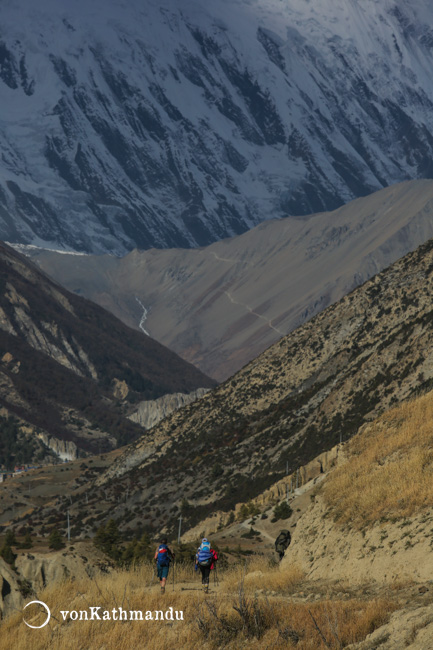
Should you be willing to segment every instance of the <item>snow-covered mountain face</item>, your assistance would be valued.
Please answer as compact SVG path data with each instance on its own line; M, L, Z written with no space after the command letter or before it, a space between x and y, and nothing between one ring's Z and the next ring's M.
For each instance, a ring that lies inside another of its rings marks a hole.
M244 231L268 218L332 209L352 198L404 179L433 176L433 4L425 0L221 0L185 0L1 0L0 15L0 239L81 251L123 253L133 248L198 246Z

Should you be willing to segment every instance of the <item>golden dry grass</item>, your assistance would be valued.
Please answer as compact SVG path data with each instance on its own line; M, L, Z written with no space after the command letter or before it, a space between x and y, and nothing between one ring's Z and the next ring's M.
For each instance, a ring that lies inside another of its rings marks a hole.
M324 487L324 496L336 520L343 523L349 523L358 528L381 520L405 517L410 516L424 507L433 505L433 392L403 404L389 411L350 441L347 446L348 461L334 471Z
M266 591L274 591L278 593L287 594L291 593L304 578L304 574L297 566L291 565L280 567L279 565L271 564L267 559L260 557L253 557L242 564L235 565L224 572L224 586L227 591L236 591L242 581L245 592L249 594L255 592L260 589Z
M266 596L256 593L258 587L279 585L281 593L294 587L303 576L295 567L279 572L279 568L270 568L262 561L220 572L218 587L211 579L211 593L206 596L201 591L199 578L192 575L189 567L179 568L178 575L184 582L176 584L174 592L170 583L165 595L161 596L158 584L149 585L153 570L147 565L132 571L120 571L95 579L67 581L49 588L38 594L38 598L48 604L52 612L52 619L45 628L37 630L29 629L23 622L23 615L20 611L3 621L0 632L0 650L124 650L136 649L161 650L176 648L189 650L226 648L230 649L295 648L302 650L339 647L363 639L366 635L385 622L395 607L391 601L381 600L367 601L327 601L312 603L293 603L289 595ZM170 607L183 612L184 620L145 621L63 620L61 610L89 611L90 606L101 606L101 611L121 607L125 610L164 611ZM34 610L26 612L26 621L36 625L43 620L35 605Z

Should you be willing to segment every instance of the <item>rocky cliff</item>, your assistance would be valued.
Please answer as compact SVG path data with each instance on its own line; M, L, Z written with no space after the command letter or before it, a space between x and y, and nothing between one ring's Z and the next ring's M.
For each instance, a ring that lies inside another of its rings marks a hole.
M150 429L163 419L178 409L199 399L207 393L208 389L201 388L188 394L178 393L164 396L155 400L141 402L136 410L129 417L132 421L136 422L146 429Z
M71 441L59 440L44 433L40 433L36 436L40 438L47 448L52 450L57 457L64 461L70 461L76 459L78 456L78 449L75 443Z
M27 551L18 550L14 569L0 558L0 619L22 609L25 603L36 598L44 588L61 582L72 575L76 579L95 576L102 566L106 573L109 568L105 556L96 550L92 543L84 542L74 542L74 548L67 553L63 550L57 551L50 551L46 548L40 549L31 549Z

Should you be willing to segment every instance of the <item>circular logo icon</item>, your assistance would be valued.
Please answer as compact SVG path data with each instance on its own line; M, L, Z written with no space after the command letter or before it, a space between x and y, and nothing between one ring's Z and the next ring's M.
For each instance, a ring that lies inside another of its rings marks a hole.
M41 605L45 609L47 613L47 617L44 623L43 624L38 626L32 625L25 620L23 615L23 620L25 624L29 627L34 629L38 629L42 628L47 625L50 619L51 615L50 609L49 608L44 602L36 600L30 602L25 605L24 610L29 606L33 604L37 604Z

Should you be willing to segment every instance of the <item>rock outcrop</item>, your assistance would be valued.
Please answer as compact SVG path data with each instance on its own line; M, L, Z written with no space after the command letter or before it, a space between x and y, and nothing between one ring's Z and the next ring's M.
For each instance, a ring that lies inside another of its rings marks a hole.
M361 583L365 581L395 582L400 581L430 581L433 571L433 554L430 534L426 535L426 528L433 525L433 508L429 508L409 519L401 519L395 522L378 523L364 532L337 525L327 513L326 505L321 496L316 496L304 515L299 519L292 535L292 543L281 564L297 564L310 579L348 580L352 583ZM311 483L311 491L315 487Z
M56 438L45 433L40 433L36 436L41 439L44 444L55 453L57 457L64 461L70 461L75 460L78 456L78 449L75 443L71 441L65 440L60 440Z
M0 619L3 618L17 609L22 608L23 599L20 590L17 574L12 569L1 557L0 559Z
M150 429L170 414L186 405L194 402L202 397L207 393L209 389L201 388L187 394L179 393L169 394L155 400L141 402L138 406L137 410L129 417L132 421L136 422L146 429Z
M65 554L64 550L47 552L43 552L31 549L25 552L19 551L15 562L15 570L0 558L0 619L17 610L21 610L25 602L37 596L46 587L70 577L77 579L97 574L101 570L106 571L110 568L104 555L100 552L89 542L76 542L72 550Z

